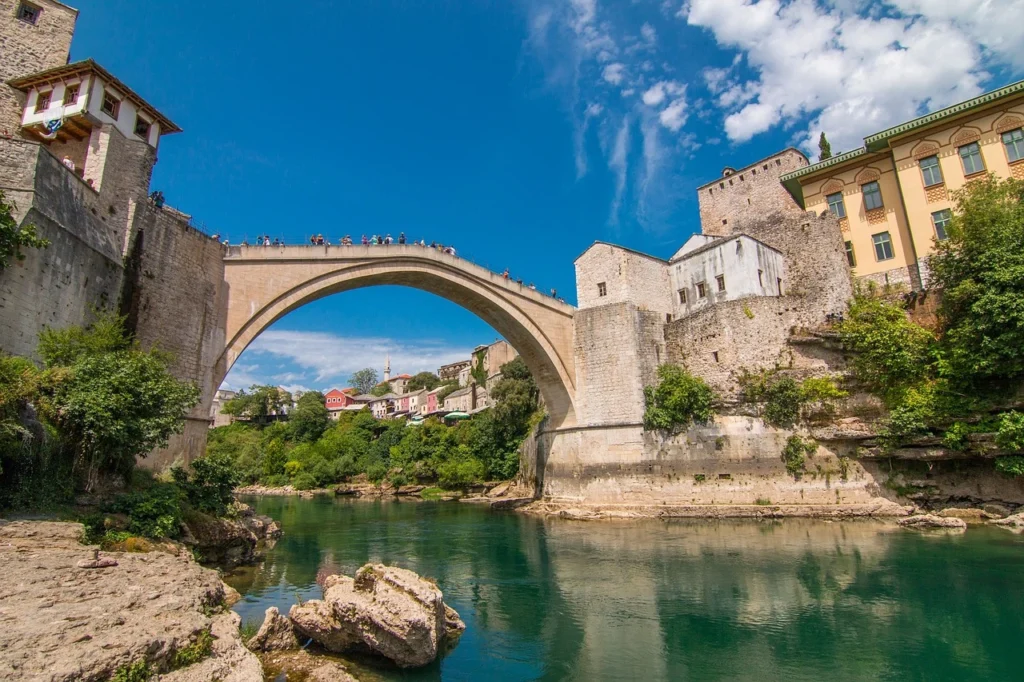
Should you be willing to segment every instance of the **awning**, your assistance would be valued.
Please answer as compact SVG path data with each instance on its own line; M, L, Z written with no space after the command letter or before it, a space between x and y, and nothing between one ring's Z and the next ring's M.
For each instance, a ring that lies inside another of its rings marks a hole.
M454 411L456 412L451 412L444 416L445 419L457 419L455 420L469 419L470 417L469 413L458 411Z

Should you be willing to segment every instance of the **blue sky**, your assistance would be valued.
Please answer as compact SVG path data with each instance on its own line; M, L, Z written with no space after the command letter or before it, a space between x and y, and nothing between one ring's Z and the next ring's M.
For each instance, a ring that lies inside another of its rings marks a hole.
M224 2L213 5L195 0L78 0L80 14L72 58L94 57L186 131L163 139L152 184L169 202L234 242L266 232L297 243L316 231L335 241L346 233L399 233L455 245L462 256L575 299L573 259L595 240L610 241L664 257L699 229L695 189L728 165L743 166L791 144L809 152L823 128L836 152L858 146L862 136L1020 78L1024 65L1024 0L817 0L543 0ZM382 370L384 353L391 352L393 371L414 373L467 355L472 346L494 340L496 332L468 312L433 295L397 287L374 287L321 299L279 320L244 353L225 383L236 389L258 381L319 390L343 384L352 371L370 365Z

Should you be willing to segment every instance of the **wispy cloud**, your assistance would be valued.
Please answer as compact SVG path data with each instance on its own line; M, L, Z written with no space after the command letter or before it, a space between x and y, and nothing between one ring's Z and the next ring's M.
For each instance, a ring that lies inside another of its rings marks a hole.
M658 57L659 32L650 21L627 27L605 5L595 0L533 0L528 3L530 18L526 50L544 66L548 87L565 93L568 113L572 122L577 179L589 174L588 135L595 134L606 164L614 178L614 193L611 197L608 224L617 227L625 210L629 210L642 226L656 231L661 228L659 211L664 201L652 197L653 192L666 195L672 165L661 162L679 150L685 151L691 138L681 132L687 120L686 87L668 77L671 67ZM647 121L666 130L666 135L650 135L642 129Z
M262 333L245 352L224 381L224 387L232 389L246 388L254 383L282 385L289 390L326 389L344 384L354 372L367 367L373 368L382 373L386 355L390 355L392 372L414 374L421 371L435 371L442 365L469 358L472 348L455 347L440 341L423 340L413 343L382 337L346 337L324 332L273 330Z

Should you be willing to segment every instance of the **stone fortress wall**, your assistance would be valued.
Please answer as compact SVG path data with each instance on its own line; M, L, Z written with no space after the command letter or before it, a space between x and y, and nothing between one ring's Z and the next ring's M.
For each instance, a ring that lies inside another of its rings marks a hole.
M119 310L128 315L129 329L144 347L158 347L174 355L172 370L177 377L197 383L204 401L191 412L183 434L148 459L151 466L162 468L176 459L189 460L204 452L218 359L223 350L226 303L221 244L190 227L188 216L168 207L157 208L148 197L156 149L145 141L127 138L114 124L95 121L86 138L42 143L31 138L21 127L25 96L6 82L67 64L78 11L52 0L32 0L40 10L34 24L16 18L17 3L6 3L0 16L0 191L17 206L14 214L20 225L33 224L38 234L52 242L47 249L24 249L25 258L0 271L0 351L34 358L39 332L45 328L89 324L96 311ZM66 154L77 163L74 172L60 161Z
M574 428L543 430L531 444L537 450L536 479L544 499L560 503L624 507L662 505L676 513L713 504L755 508L769 501L797 514L802 510L849 512L886 508L891 503L877 497L877 482L858 464L845 461L853 447L841 442L821 444L813 459L814 474L795 481L779 457L793 431L769 427L756 417L734 413L741 372L780 368L805 376L826 374L843 366L842 356L817 344L799 343L805 329L823 326L829 314L842 312L853 292L838 221L830 215L819 217L803 212L778 182L779 174L808 164L805 156L789 148L740 171L727 170L723 177L699 189L703 234L712 237L746 236L764 252L782 254L782 287L761 287L759 295L736 294L740 298L713 299L714 278L708 281L710 301L701 307L676 306L672 269L686 249L679 251L672 263L607 244L597 243L576 261L579 307L575 319L578 424ZM643 386L655 385L657 366L666 362L681 365L713 386L722 403L714 422L674 436L643 429ZM731 273L723 253L719 255L727 283L751 273Z

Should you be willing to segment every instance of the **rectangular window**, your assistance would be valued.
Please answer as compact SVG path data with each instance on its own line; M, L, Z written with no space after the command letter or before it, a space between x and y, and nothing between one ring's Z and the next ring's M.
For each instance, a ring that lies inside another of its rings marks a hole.
M837 192L826 196L826 200L828 204L828 209L838 218L842 218L846 217L845 205L844 205L842 192Z
M104 92L101 108L101 111L116 120L118 117L120 101L109 92Z
M702 298L706 297L706 282L699 282L696 286L698 297Z
M937 155L933 155L920 160L919 163L923 178L925 187L928 187L942 183L943 179Z
M724 275L716 275L717 290L720 292L724 292L726 287L725 286L725 280Z
M844 245L845 245L846 256L850 267L856 267L856 260L853 248L853 245L851 241L845 241Z
M862 185L862 191L865 210L869 211L883 207L882 197L879 184L876 180Z
M39 7L26 2L21 2L18 7L17 16L18 19L34 25L37 23L41 10Z
M68 106L74 104L78 98L80 90L80 86L76 84L74 85L66 85L63 98L63 105Z
M678 294L679 304L687 304L687 292L684 288L677 291Z
M597 283L599 297L605 297L607 292L605 282Z
M47 92L38 92L37 101L35 107L35 113L39 113L47 110L50 106L52 95L52 90Z
M959 147L958 151L961 158L965 175L969 175L986 170L980 152L980 148L977 142L975 142Z
M135 126L134 133L144 139L148 139L151 123L140 116L137 115Z
M1018 128L1018 129L1006 132L1002 134L1002 140L1007 152L1008 160L1011 162L1018 161L1024 158L1024 129Z
M872 236L877 261L882 261L890 259L894 257L893 249L889 232L883 232Z
M936 233L937 239L941 241L948 239L947 227L951 219L951 212L948 208L944 210L936 211L931 214Z

